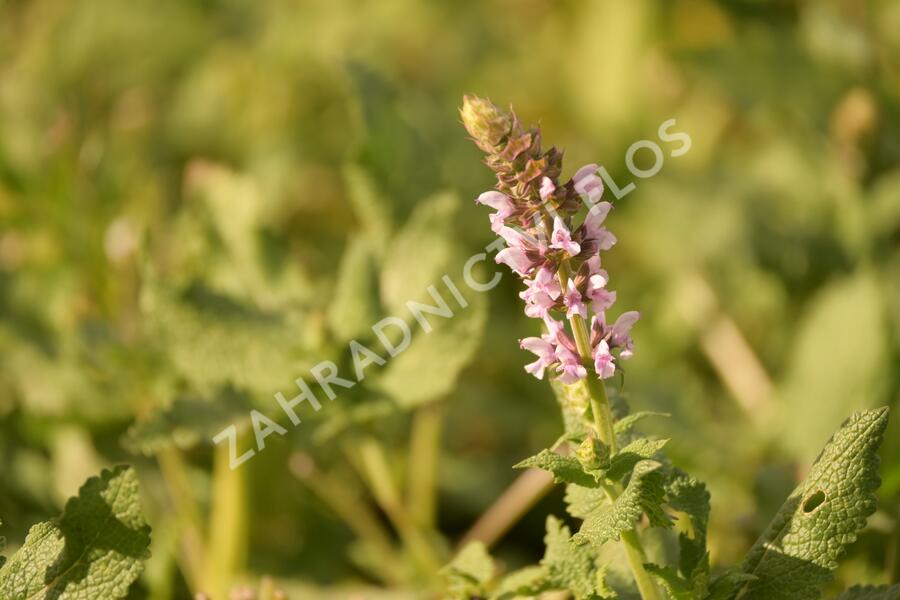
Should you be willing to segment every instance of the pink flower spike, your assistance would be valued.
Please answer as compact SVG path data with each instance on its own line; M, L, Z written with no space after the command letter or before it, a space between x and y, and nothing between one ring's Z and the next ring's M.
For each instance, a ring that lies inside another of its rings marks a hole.
M588 268L589 274L593 275L601 273L601 264L601 260L599 254L595 254L586 261ZM605 270L602 273L605 274Z
M573 315L577 314L586 320L587 316L587 309L582 299L581 293L577 289L573 281L569 279L566 293L564 299L564 303L567 308L567 317L571 318Z
M505 222L506 218L501 212L490 213L489 217L491 225L491 229L495 234L499 235L501 230L506 226Z
M607 379L613 376L615 372L615 367L614 358L611 353L609 345L606 340L600 340L593 350L593 355L595 372L603 379Z
M545 176L542 180L539 192L542 200L544 201L556 191L556 187L552 180Z
M552 234L550 247L565 251L571 256L575 256L579 254L581 250L581 246L576 242L572 240L571 233L559 216L554 219L554 226Z

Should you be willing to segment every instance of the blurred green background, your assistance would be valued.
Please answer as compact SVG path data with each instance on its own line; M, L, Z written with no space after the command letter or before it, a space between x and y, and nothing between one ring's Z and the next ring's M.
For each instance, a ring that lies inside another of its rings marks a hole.
M620 243L605 259L621 309L643 312L623 389L632 407L672 412L646 429L671 441L674 462L710 483L713 499L711 543L714 564L736 564L841 420L854 410L900 400L900 3L893 1L483 1L4 0L0 5L0 530L14 549L34 522L53 516L86 477L117 461L137 465L153 532L153 556L131 597L163 600L205 591L217 599L269 575L294 598L424 597L454 545L518 475L510 466L556 439L562 424L549 386L526 375L516 340L538 330L523 314L512 276L387 366L315 413L303 407L303 421L234 473L209 438L254 406L274 414L273 393L295 394L294 380L323 358L349 367L346 343L447 273L458 281L466 258L492 241L485 210L470 200L494 183L455 114L464 92L484 95L543 128L545 142L566 148L566 176L584 163L600 162L618 184L637 183L608 220ZM883 450L880 508L842 565L835 585L900 581L900 417L895 416ZM626 149L672 117L693 142L687 155L667 158L658 176L640 181L625 168ZM564 514L559 488L514 524L494 550L509 568L540 558L545 514Z

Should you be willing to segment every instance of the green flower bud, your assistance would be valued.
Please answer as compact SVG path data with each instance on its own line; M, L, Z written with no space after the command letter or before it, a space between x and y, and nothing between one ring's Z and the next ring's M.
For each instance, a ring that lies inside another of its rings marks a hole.
M610 466L610 449L605 443L589 435L580 445L574 454L584 469L588 471L605 470Z
M476 96L465 95L460 113L465 128L472 137L480 149L488 153L493 153L497 151L501 141L508 135L513 127L514 121L512 115L503 111L487 99L480 98Z

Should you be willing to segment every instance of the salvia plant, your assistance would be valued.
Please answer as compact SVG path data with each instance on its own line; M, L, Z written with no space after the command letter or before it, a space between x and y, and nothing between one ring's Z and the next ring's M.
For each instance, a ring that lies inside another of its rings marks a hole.
M604 188L595 164L582 167L568 181L562 182L562 154L557 148L542 149L540 129L525 129L512 111L506 112L485 99L466 96L461 112L462 122L497 177L496 189L482 194L476 201L493 209L490 228L507 243L495 258L521 277L526 315L542 321L543 335L520 340L521 347L536 356L524 369L539 379L549 377L561 408L566 428L554 444L515 466L545 469L566 489L567 512L581 523L574 533L561 517L547 517L544 558L538 564L499 577L493 560L479 541L466 546L443 571L449 596L462 599L531 597L556 590L580 600L623 598L690 600L813 600L819 598L847 545L852 543L876 507L874 492L879 485L877 452L887 424L888 408L854 413L832 437L808 472L738 567L712 566L705 539L712 505L705 484L671 464L662 452L668 440L649 439L634 432L636 423L657 413L629 412L618 394L606 386L634 351L630 330L640 316L634 311L621 311L614 321L610 316L617 300L599 255L618 241L602 224L613 206L600 200ZM855 587L839 597L843 600L900 598L900 586L887 587ZM677 537L676 560L664 561L666 536Z

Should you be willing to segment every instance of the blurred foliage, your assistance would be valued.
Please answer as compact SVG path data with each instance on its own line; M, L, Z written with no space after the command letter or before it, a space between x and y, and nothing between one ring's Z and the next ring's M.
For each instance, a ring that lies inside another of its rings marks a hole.
M606 262L622 307L642 310L636 353L624 382L632 408L673 414L644 427L667 438L674 461L708 483L713 499L709 536L713 563L738 563L833 430L851 410L898 402L900 389L900 4L891 0L802 2L790 0L478 1L135 0L8 0L0 5L0 530L13 550L23 542L28 525L55 516L87 477L116 462L134 463L144 488L154 556L132 593L135 598L184 598L202 582L228 587L191 563L185 545L245 510L244 555L224 559L236 576L253 584L268 573L293 597L343 597L384 585L395 598L412 597L435 576L412 548L423 544L441 557L517 475L510 466L549 444L561 427L549 387L526 376L516 340L532 332L511 277L427 336L416 335L408 352L316 412L303 405L301 425L272 438L236 482L220 475L209 434L253 408L275 416L274 392L294 396L294 381L322 359L352 370L347 341L373 342L369 327L446 274L458 282L465 259L492 241L484 212L467 200L493 185L454 114L463 92L475 92L515 106L523 121L542 123L545 139L566 149L569 174L583 163L601 162L619 186L636 183L609 220L620 241ZM840 569L835 587L900 580L900 421L895 417L884 441L880 508ZM666 161L653 179L637 179L625 168L626 149L671 117L693 140L689 153ZM561 496L554 493L525 516L493 551L508 571L540 558L546 513L563 514ZM435 477L437 514L411 517L397 508L428 506L422 472ZM246 490L246 505L226 506L216 489ZM441 403L437 428L421 415Z

